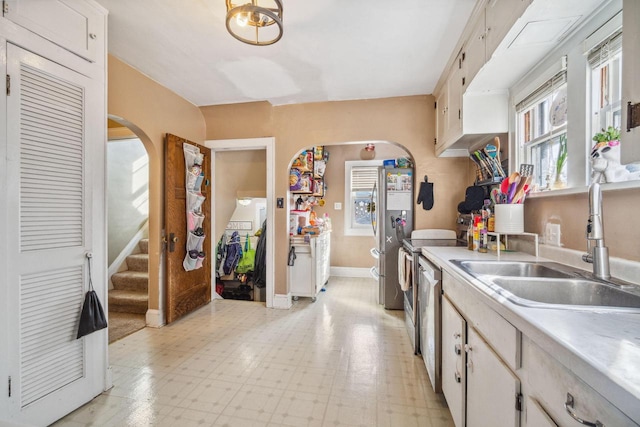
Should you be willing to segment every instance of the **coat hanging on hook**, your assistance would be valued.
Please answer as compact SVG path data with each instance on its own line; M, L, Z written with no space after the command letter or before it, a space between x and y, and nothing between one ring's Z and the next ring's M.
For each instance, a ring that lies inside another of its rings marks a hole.
M425 175L424 182L421 182L419 191L418 195L417 204L422 204L424 210L429 210L433 207L434 203L434 184L427 181L429 176Z

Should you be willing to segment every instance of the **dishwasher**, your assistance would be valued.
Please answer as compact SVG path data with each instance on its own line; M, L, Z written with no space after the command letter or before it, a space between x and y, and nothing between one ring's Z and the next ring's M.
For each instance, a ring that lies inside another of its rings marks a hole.
M420 330L420 348L425 365L433 388L435 392L441 392L441 307L442 270L423 256L419 256L419 287L418 298Z

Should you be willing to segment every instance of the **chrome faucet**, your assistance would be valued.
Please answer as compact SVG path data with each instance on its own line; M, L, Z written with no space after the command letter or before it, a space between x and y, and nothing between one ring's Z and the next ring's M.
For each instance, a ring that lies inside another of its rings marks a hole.
M589 189L589 217L586 229L587 247L587 253L582 256L583 261L593 264L593 274L596 278L607 280L610 278L609 260L608 248L604 245L604 234L602 218L602 195L599 183L592 183ZM596 244L592 248L592 241Z

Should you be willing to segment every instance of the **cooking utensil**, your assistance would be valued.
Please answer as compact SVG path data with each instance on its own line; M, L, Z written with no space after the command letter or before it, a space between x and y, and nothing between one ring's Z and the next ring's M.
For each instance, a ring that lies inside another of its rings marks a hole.
M520 174L517 172L515 172L510 175L509 180L509 189L507 195L507 203L513 203L513 201L518 185L520 182Z
M496 147L496 158L499 164L500 162L501 164L500 151L500 138L496 136L495 138L494 136L494 144Z
M521 176L531 176L533 175L534 165L532 164L521 164L520 167L520 172L519 172Z

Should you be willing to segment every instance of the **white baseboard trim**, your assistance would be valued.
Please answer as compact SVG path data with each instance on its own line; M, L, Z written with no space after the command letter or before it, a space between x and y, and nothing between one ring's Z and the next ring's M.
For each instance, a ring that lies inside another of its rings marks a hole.
M165 325L164 319L164 315L163 311L159 310L152 309L148 309L146 313L146 326L150 327L159 328Z
M330 276L341 277L364 277L368 278L371 277L370 268L345 267L330 267Z
M275 294L273 300L273 307L271 308L278 309L290 309L292 306L292 299L290 294Z

